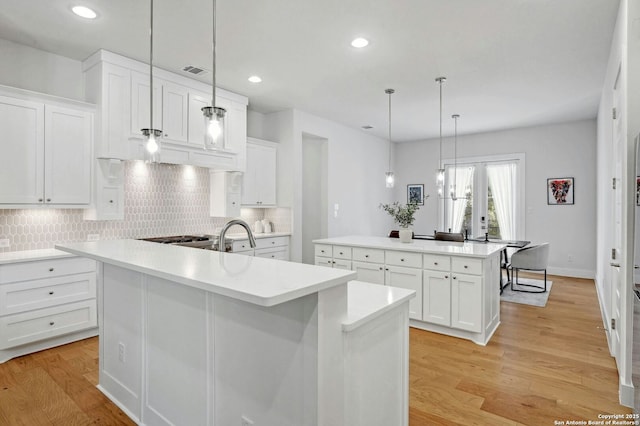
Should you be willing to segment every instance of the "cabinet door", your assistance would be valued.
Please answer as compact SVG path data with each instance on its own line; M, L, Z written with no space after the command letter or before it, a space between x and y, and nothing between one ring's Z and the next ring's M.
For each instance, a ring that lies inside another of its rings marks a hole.
M451 281L450 272L444 272L425 270L423 273L423 319L424 321L446 326L451 326Z
M246 105L235 101L228 101L227 107L226 124L226 133L225 148L226 148L236 153L238 158L238 166L239 170L244 171L246 162L247 128Z
M247 152L246 171L243 176L242 195L242 205L259 205L259 194L257 184L257 177L258 169L260 166L260 151L258 145L247 144Z
M5 97L0 97L0 129L2 129L2 143L0 143L0 204L37 204L43 201L44 143L44 104Z
M98 91L97 87L101 86L100 96L101 100L100 131L101 136L97 144L98 148L96 153L96 157L127 159L131 158L131 151L127 138L130 132L131 104L131 73L128 69L105 62L102 67L101 83L93 80L90 72L87 76L87 89L88 95L92 94ZM88 101L92 100L89 95Z
M91 165L92 129L93 114L88 112L55 106L46 105L45 110L45 204L74 204L78 205L90 203Z
M410 300L409 313L410 318L420 320L422 320L422 292L423 294L422 288L423 284L422 279L422 269L391 266L387 266L385 272L385 285L396 287L404 288L416 291L416 296Z
M169 82L163 82L162 87L162 128L164 135L164 139L169 142L184 144L188 143L188 89Z
M149 113L150 109L149 75L131 71L131 116L130 137L143 138L141 129L150 127L150 117ZM163 130L162 115L162 84L159 80L154 78L154 121L153 125L155 129Z
M210 106L211 102L211 95L190 90L188 96L188 143L193 146L203 148L204 146L205 134L206 128L202 108Z
M474 332L481 332L482 326L482 278L478 276L454 273L452 277L451 286L451 326L457 328Z
M260 205L276 205L276 178L277 156L277 152L276 148L260 146L259 149L259 164L256 175Z
M382 264L373 263L359 262L354 261L352 264L352 270L357 272L357 280L362 281L378 284L384 285L385 276L385 272L384 268Z

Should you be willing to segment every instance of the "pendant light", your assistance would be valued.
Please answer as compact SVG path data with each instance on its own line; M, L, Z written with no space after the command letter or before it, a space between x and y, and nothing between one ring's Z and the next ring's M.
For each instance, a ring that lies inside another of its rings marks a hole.
M452 117L454 120L454 164L453 183L450 187L450 196L453 201L455 201L458 199L456 191L457 177L457 128L458 118L461 116L458 114L453 114Z
M211 106L204 107L201 109L203 113L205 122L205 130L204 149L213 150L224 148L225 130L224 120L226 111L224 108L215 106L216 90L216 0L213 0L212 39L212 55L213 59L212 66L212 99Z
M445 171L443 167L442 158L442 84L446 81L446 77L442 76L436 78L435 81L439 83L439 113L440 117L439 134L439 164L437 172L437 187L438 195L442 197L444 188L444 179Z
M395 180L394 174L391 170L392 141L391 140L391 95L396 91L393 89L385 89L385 93L388 94L388 120L389 136L388 134L389 140L389 163L388 170L385 174L385 180L387 188L393 188Z
M142 134L146 137L145 150L145 161L153 163L159 162L160 152L160 146L159 139L162 134L162 130L154 129L153 126L153 95L154 91L153 86L153 0L150 0L150 53L149 68L150 106L149 110L150 118L150 124L149 128L141 129Z

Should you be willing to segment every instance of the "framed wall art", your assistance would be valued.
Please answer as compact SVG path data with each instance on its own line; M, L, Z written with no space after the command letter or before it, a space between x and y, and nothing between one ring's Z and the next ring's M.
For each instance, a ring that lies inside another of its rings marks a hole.
M547 179L547 200L549 205L574 205L574 177L565 177L563 178L551 178Z
M414 203L418 205L424 205L424 184L408 184L407 187L407 204Z

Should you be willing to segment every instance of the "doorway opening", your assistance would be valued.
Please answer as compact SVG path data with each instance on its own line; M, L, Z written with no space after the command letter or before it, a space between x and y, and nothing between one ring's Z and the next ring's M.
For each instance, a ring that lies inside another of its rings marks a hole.
M315 264L315 256L313 240L328 237L328 189L327 185L328 175L328 139L304 133L302 137L302 244L302 262L308 264Z

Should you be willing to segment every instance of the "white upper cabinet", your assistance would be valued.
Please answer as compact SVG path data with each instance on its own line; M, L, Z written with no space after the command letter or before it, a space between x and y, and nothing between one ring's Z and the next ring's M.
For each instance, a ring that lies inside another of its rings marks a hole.
M249 138L247 145L247 168L243 178L242 199L242 204L246 206L261 207L272 207L276 205L276 188L277 144L252 138Z
M216 105L227 109L225 143L223 148L215 151L205 151L204 146L204 119L201 108L210 104L211 89L209 85L163 69L154 69L154 128L162 130L160 160L167 163L187 164L227 171L244 171L246 166L246 116L247 98L221 89L216 90ZM86 79L86 91L88 99L99 104L98 118L99 138L96 152L98 158L131 159L144 159L144 144L141 129L149 127L149 82L148 65L100 49L83 63Z
M0 144L0 203L3 208L20 208L37 206L85 208L89 205L91 197L91 160L93 140L93 106L86 104L20 90L2 87L0 92L9 96L0 96L0 126L3 130L4 143Z

